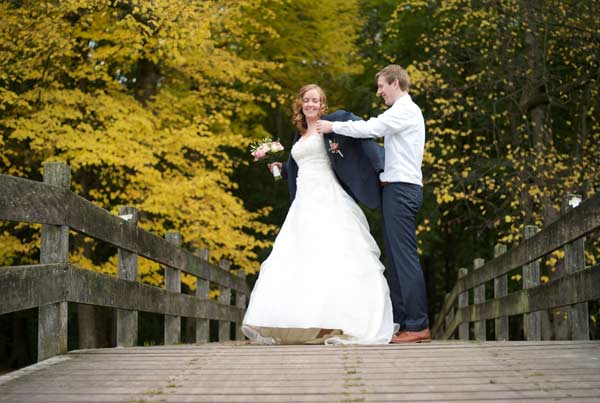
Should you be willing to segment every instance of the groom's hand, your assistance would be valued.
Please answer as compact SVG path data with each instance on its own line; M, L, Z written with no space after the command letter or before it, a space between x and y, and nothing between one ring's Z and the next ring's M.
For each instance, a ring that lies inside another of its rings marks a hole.
M318 120L316 126L317 133L324 134L332 132L332 122L324 120Z

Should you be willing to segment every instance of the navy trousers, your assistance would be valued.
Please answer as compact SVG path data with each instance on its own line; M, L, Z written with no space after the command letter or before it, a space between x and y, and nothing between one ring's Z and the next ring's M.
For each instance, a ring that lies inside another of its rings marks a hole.
M418 185L393 181L382 188L382 199L384 238L387 263L387 273L393 309L394 322L400 324L400 330L417 331L429 328L426 290L423 272L420 265L417 249L416 230L416 216L423 203L422 187Z

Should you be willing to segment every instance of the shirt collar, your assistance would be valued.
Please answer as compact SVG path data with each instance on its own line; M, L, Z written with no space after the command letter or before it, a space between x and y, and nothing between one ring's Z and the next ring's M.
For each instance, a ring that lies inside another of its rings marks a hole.
M410 96L410 94L406 94L397 99L392 106L398 104L402 104L410 102L412 100Z

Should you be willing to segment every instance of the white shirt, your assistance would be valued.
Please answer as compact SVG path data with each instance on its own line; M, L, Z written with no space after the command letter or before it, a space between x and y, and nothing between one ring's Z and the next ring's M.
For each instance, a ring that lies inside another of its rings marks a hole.
M365 121L333 122L332 129L334 133L356 138L373 138L384 137L385 159L384 171L380 175L380 180L384 182L406 182L422 186L422 175L421 166L424 152L425 130L424 120L420 109L412 100L408 94L397 99L391 107L378 116Z

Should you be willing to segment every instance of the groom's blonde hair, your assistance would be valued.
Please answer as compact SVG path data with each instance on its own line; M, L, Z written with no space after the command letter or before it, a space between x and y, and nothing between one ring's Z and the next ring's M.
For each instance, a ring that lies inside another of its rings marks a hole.
M388 84L392 84L394 80L398 80L399 85L400 89L404 91L408 91L410 87L410 80L407 71L403 68L401 66L392 64L385 67L378 72L375 76L376 82L381 76L385 79Z

